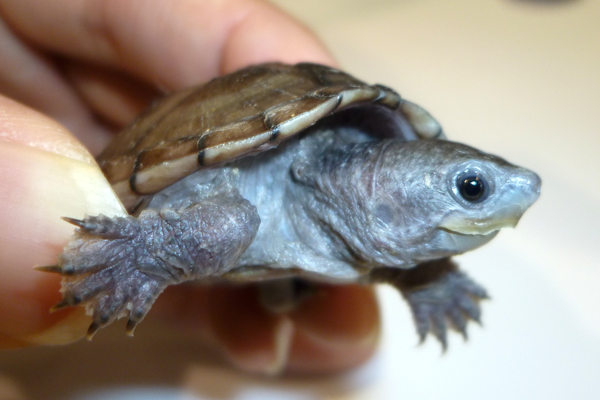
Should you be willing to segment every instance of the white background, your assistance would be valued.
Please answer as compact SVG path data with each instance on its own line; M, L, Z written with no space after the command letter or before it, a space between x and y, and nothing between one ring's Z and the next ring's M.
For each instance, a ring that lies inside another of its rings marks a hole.
M202 355L207 352L182 334L178 341L163 342L158 334L153 338L131 340L105 332L92 342L60 348L45 348L0 354L0 399L226 399L230 400L281 399L600 399L600 45L600 1L434 0L277 0L279 4L318 32L346 70L365 81L382 83L398 90L403 96L422 105L441 121L449 137L499 155L538 172L543 179L542 198L524 217L516 230L503 232L491 243L476 252L457 258L463 268L488 288L494 300L484 303L484 327L470 326L468 343L455 334L450 339L450 349L444 356L433 340L419 347L407 307L391 289L381 288L384 327L380 351L370 363L344 376L295 379L265 379L239 373Z

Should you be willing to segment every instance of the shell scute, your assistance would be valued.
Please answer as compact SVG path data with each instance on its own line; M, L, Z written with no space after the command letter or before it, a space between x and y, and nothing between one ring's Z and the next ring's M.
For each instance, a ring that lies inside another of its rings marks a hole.
M163 142L153 147L141 151L138 155L135 163L134 170L137 173L165 162L184 157L197 152L198 150L200 138L198 137L189 137L167 142Z
M304 63L293 65L273 63L253 66L210 81L203 85L175 93L156 103L116 138L98 158L99 164L119 196L133 202L138 198L161 190L199 168L229 161L248 154L257 153L273 147L337 110L361 103L376 103L395 110L403 103L400 96L389 88L379 85L369 85L343 72L326 66ZM409 118L418 116L409 110ZM125 204L130 209L133 204Z

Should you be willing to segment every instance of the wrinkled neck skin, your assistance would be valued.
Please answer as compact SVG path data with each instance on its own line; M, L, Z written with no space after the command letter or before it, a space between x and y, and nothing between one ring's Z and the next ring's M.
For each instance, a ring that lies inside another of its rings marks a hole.
M422 190L418 186L424 182L413 157L402 153L414 151L399 139L353 144L330 145L321 151L304 151L291 165L291 175L286 194L286 211L300 239L316 252L352 264L369 268L381 266L411 267L420 262L455 254L457 249L448 249L445 243L455 245L452 233L439 229L440 211L446 207L434 198L419 197ZM491 239L494 235L486 235L481 244ZM409 173L398 174L397 171L414 171L414 175Z
M354 129L329 130L325 129L288 142L271 152L264 153L259 157L246 157L226 166L202 170L189 176L154 197L149 207L155 209L188 207L208 197L219 197L224 190L236 190L256 207L261 221L255 239L241 256L231 279L257 279L292 276L300 269L303 275L315 275L335 282L352 281L367 276L370 269L380 266L391 266L409 268L422 261L442 257L451 253L440 250L441 238L449 233L436 228L439 224L435 217L443 207L433 201L415 202L413 198L419 194L419 185L411 182L412 173L398 175L397 171L410 171L418 166L411 165L405 154L415 154L414 149L408 148L403 150L405 143L398 139L378 141Z
M488 243L502 227L514 227L523 213L539 196L541 180L532 172L508 163L504 160L461 144L440 140L416 140L386 139L378 140L354 128L319 129L288 141L272 151L261 153L260 157L245 157L227 165L198 171L155 196L149 207L157 209L186 207L209 196L219 196L222 189L235 190L257 208L261 222L256 237L237 263L236 277L253 276L258 279L294 273L298 270L336 281L353 280L365 275L371 268L383 266L409 268L421 262L463 253ZM487 194L478 201L470 202L459 193L458 185L464 177L474 174L484 180Z

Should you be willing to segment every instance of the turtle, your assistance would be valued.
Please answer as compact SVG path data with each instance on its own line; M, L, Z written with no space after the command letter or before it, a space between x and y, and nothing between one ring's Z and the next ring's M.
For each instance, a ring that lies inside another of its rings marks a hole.
M298 306L315 282L372 284L388 283L396 287L408 302L421 342L431 333L446 347L448 328L453 328L466 337L467 322L480 320L480 300L488 297L486 290L460 270L450 258L488 243L503 227L514 227L522 215L539 197L541 181L536 173L463 144L449 141L439 123L427 111L384 85L370 85L335 68L311 63L295 64L270 63L253 65L195 87L171 94L153 104L109 144L96 160L130 215L63 218L76 226L74 235L59 257L57 265L38 267L43 271L61 273L63 298L52 310L83 304L93 320L87 332L88 339L119 317L128 317L126 332L131 335L166 286L195 280L201 283L226 282L258 284L265 307L275 313Z

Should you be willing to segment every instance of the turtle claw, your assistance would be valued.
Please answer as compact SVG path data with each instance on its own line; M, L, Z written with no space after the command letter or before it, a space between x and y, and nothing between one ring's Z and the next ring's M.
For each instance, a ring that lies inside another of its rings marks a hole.
M100 328L101 327L98 323L94 322L92 322L89 327L86 334L86 338L91 341L93 337Z
M126 326L126 333L128 336L132 336L134 335L134 331L138 323L138 322L131 319L129 319Z
M68 217L61 217L61 219L69 223L79 227L82 228L85 226L84 221L79 219Z
M56 273L60 274L64 276L69 276L75 274L76 270L73 266L74 265L66 264L63 265L41 266L34 266L34 270L35 269L42 272Z
M35 269L42 272L57 273L61 274L63 273L63 269L61 266L57 265L51 265L49 266L34 266L34 270Z
M466 328L467 326L467 319L461 310L456 308L452 308L448 310L447 316L446 316L449 322L452 329L460 333L465 341L468 340L468 336Z
M422 345L430 332L438 341L442 347L442 351L445 353L447 349L447 329L444 316L438 312L428 309L421 309L415 310L415 308L411 307L413 311L413 315L417 329L417 331L419 338L419 344Z
M103 215L98 215L100 216L94 217L87 216L82 220L78 219L69 217L60 217L65 221L80 228L81 230L92 233L99 233L94 231L96 231L100 228L106 229L101 222L105 222L105 220L109 220L109 218Z
M138 271L130 272L123 270L121 272L128 275L118 275L116 280L109 270L102 270L82 277L75 281L67 281L63 285L63 293L64 299L53 308L60 309L79 304L85 304L88 312L92 314L93 322L88 329L86 337L90 340L98 330L110 324L120 317L129 316L126 331L128 335L132 336L137 323L143 319L160 293L166 287L166 283L159 278L141 273Z
M442 350L445 354L448 346L447 341L447 327L445 321L445 317L441 312L436 312L431 318L432 322L431 331L434 336L442 346Z
M80 228L80 230L86 233L100 237L109 239L124 238L128 238L134 236L138 233L138 226L131 217L119 217L111 218L102 214L96 216L86 216L82 220L69 217L60 217L65 221Z
M66 299L64 299L60 301L52 307L50 308L50 312L52 313L63 309L71 306L70 302Z

